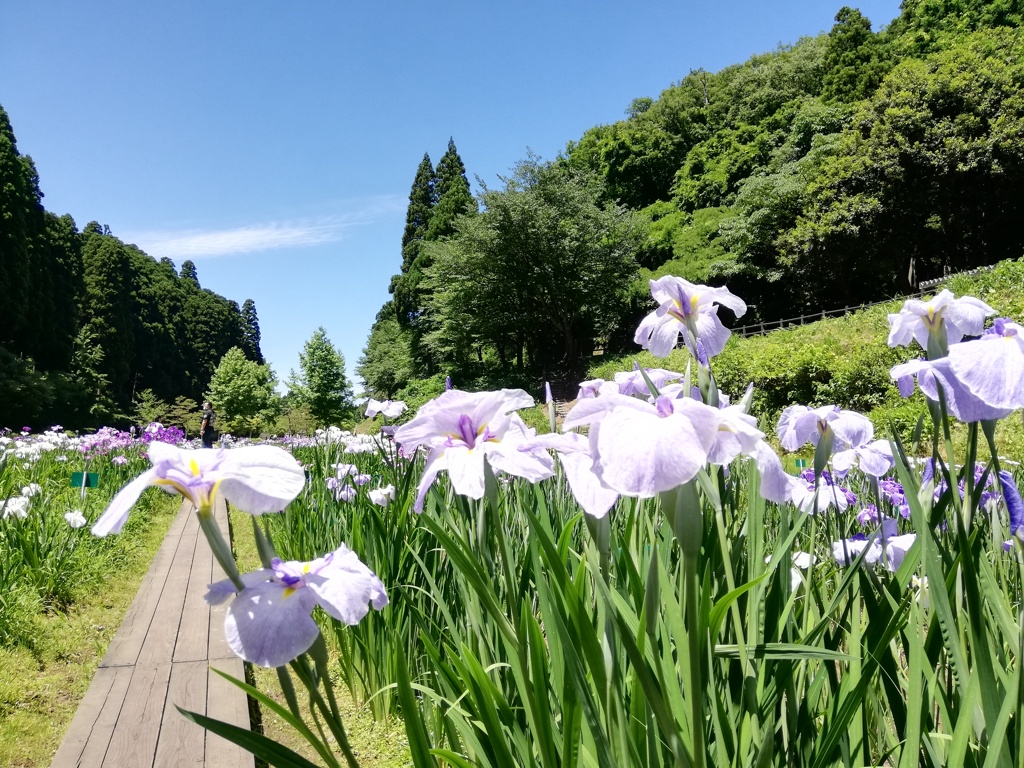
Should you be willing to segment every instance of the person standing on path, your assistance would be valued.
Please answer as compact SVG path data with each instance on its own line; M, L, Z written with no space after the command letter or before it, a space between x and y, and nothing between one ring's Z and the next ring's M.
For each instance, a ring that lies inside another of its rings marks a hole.
M201 431L202 443L204 448L213 448L213 444L215 437L215 427L216 415L210 402L207 401L203 403L203 416L201 426Z

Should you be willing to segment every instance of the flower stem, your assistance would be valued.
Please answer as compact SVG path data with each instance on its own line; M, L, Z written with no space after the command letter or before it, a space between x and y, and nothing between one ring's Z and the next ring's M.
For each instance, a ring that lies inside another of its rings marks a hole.
M211 505L203 505L197 509L197 515L201 528L207 539L214 555L222 569L239 591L245 588L238 571L230 547L225 540L214 517Z
M705 721L703 701L704 694L703 671L705 662L700 633L699 556L692 554L683 554L685 594L685 617L689 657L689 679L686 693L690 703L693 761L694 768L705 768L706 749L704 739L704 725Z

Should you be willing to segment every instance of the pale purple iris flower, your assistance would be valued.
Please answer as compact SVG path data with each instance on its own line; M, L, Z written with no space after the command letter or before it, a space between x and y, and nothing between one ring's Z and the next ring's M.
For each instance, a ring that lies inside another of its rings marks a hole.
M731 334L722 324L717 314L719 304L728 307L739 317L746 312L746 303L724 287L711 287L691 283L679 277L667 276L649 282L652 295L659 307L641 322L635 334L634 341L658 357L665 357L675 348L680 332L691 352L703 365L707 365L709 358L720 353Z
M589 425L589 438L595 473L604 485L623 495L647 498L675 488L692 479L707 462L709 454L714 448L722 418L719 411L689 398L672 399L663 395L653 404L632 397L608 393L598 398L578 401L564 419L563 430Z
M476 499L482 498L485 490L485 461L495 470L536 482L554 475L552 458L543 451L520 451L518 447L534 434L513 411L534 405L534 399L525 391L508 389L494 392L469 393L452 389L422 407L414 418L395 432L395 439L407 456L420 447L430 449L414 507L415 511L421 512L427 491L441 470L447 471L455 492Z
M885 518L874 532L867 535L859 534L847 539L833 542L832 547L833 556L838 565L843 566L849 565L864 552L864 563L871 565L881 562L888 571L895 572L902 564L906 554L916 540L916 534L897 535L896 521L890 518Z
M873 436L873 425L867 417L852 411L841 410L836 406L826 406L813 409L803 405L794 405L785 409L780 417L777 430L782 447L789 451L796 451L809 441L815 446L829 428L843 447L860 446L870 441Z
M1005 318L998 318L980 339L950 346L949 353L950 369L958 381L974 396L985 404L994 408L1016 410L1024 406L1024 330L1020 325Z
M619 372L614 375L614 381L618 388L619 394L628 396L633 395L648 397L652 395L644 376L659 390L669 382L683 378L683 374L657 368L645 368L642 373L638 367L634 371Z
M122 489L92 527L93 535L102 536L121 531L135 502L147 487L154 485L170 492L178 492L201 510L209 510L218 492L235 507L253 515L281 511L300 493L305 483L304 472L296 460L286 450L271 446L249 446L227 450L184 450L162 442L152 442L148 448L148 456L153 466Z
M979 336L984 330L985 318L995 314L995 310L984 302L968 295L957 300L949 290L945 289L930 300L909 299L898 314L889 314L890 331L888 339L889 347L908 346L914 339L924 349L928 349L928 337L937 333L944 325L948 344L958 343L966 336Z
M336 500L345 503L350 503L355 500L358 491L352 486L347 484L343 484L339 482L332 489Z
M343 543L336 551L310 562L271 560L271 567L246 574L241 577L244 588L240 592L230 579L211 584L204 600L215 606L236 595L225 616L225 632L229 647L245 661L272 668L286 664L311 648L320 631L311 614L317 604L333 618L348 625L355 625L366 616L371 606L379 611L389 604L383 582Z
M370 398L365 411L366 418L373 418L379 414L391 419L397 418L409 408L404 401L393 401L389 399L384 401L380 401Z
M537 448L554 450L564 471L569 487L580 506L586 513L597 519L605 517L618 498L618 493L604 485L596 473L589 440L578 433L550 433L531 438L519 450L533 450Z
M933 361L915 360L893 367L890 372L890 377L895 381L902 396L909 397L913 392L915 379L923 394L930 400L938 403L940 386L944 395L948 411L957 419L966 423L1000 419L1012 413L1012 409L992 407L974 395L953 372L950 357L944 357ZM950 346L950 352L962 346L970 346L974 341Z

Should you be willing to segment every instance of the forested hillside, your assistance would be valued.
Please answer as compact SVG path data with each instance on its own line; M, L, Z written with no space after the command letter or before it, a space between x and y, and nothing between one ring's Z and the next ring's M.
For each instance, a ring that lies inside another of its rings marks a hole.
M714 73L695 69L655 98L636 98L621 121L589 129L551 163L527 158L499 190L484 189L473 206L461 176L458 206L450 205L452 181L443 182L449 202L442 208L438 176L426 157L415 178L403 246L403 270L391 285L395 300L382 307L359 369L369 391L379 396L414 396L451 375L464 387L562 380L568 390L595 348L628 349L636 321L648 309L647 279L673 273L696 282L726 284L751 305L745 322L851 305L912 291L920 281L1024 254L1024 40L1021 35L1024 0L906 0L899 17L879 32L856 8L841 8L830 31ZM444 225L430 228L434 214Z
M93 221L79 231L70 215L59 216L43 208L40 183L31 158L19 152L7 113L0 107L0 324L0 427L46 427L57 423L73 429L128 422L140 401L174 403L183 414L196 409L223 354L239 346L250 360L263 363L256 306L248 299L243 306L201 287L194 263L185 260L179 272L169 258L157 261Z

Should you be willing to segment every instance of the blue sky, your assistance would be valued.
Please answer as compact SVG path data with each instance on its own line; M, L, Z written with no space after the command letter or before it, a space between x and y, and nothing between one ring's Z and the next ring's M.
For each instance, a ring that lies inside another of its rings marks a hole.
M144 2L136 0L12 0L0 4L0 103L10 115L20 151L34 157L47 210L72 214L80 228L93 219L154 256L195 261L201 284L239 302L252 297L259 315L264 353L281 380L295 367L303 344L321 324L345 357L351 375L400 259L400 243L410 185L424 151L436 162L453 136L472 182L477 175L492 187L529 149L550 160L593 125L617 121L634 98L657 95L696 67L713 71L831 27L840 0L677 2L491 2L215 0ZM879 29L899 13L897 0L854 3Z

